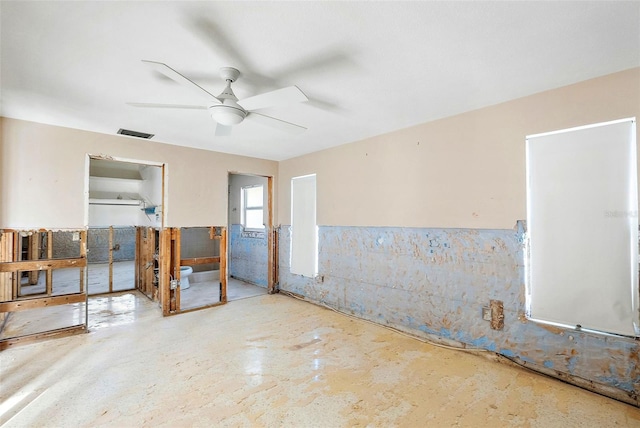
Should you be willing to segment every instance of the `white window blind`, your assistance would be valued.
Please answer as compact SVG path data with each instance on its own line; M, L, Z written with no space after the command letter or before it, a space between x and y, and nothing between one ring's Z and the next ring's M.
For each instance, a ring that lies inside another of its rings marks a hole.
M297 177L292 179L291 186L292 199L291 200L292 211L291 240L291 258L290 263L291 273L297 274L309 277L313 277L317 274L318 268L318 253L316 215L316 175L306 175L308 176Z
M533 319L567 326L632 336L640 334L638 307L638 217L636 131L634 118L527 137L527 213L530 253L527 269L527 302L529 316Z

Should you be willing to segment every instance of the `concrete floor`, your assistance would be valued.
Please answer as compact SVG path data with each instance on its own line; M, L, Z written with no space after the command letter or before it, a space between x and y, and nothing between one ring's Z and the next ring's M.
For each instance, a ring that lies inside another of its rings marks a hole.
M63 268L52 271L53 279L52 295L60 295L80 292L80 268ZM109 263L96 263L88 265L87 289L90 296L109 292ZM113 292L128 290L135 289L135 268L134 261L113 262ZM46 275L42 271L39 276L38 283L34 285L28 285L27 278L22 278L23 283L21 288L23 296L36 296L46 291Z
M220 302L220 282L218 278L212 281L200 281L196 282L190 281L190 287L187 289L181 289L180 300L180 308L184 310L201 307ZM267 289L230 277L227 281L227 301L237 300L260 295L267 294Z
M233 301L266 294L269 292L266 288L251 284L248 283L235 278L229 278L227 282L227 301Z
M124 317L119 324L93 329L90 333L9 349L0 353L0 422L9 427L36 426L266 426L283 427L399 426L403 427L444 426L527 426L550 427L589 426L640 426L640 409L595 394L525 370L493 362L477 355L439 348L362 321L281 295L265 295L217 307L165 318L157 317L157 309L141 305L128 323Z
M88 312L88 326L90 330L134 321L141 317L156 316L161 316L158 304L151 301L138 292L132 290L131 292L120 292L89 297ZM18 337L71 326L84 324L85 314L84 303L79 303L42 308L34 310L11 313L4 325L0 330L0 339ZM211 281L193 282L189 288L181 291L181 309L186 310L201 307L219 302L219 280ZM266 289L230 277L227 284L228 301L237 300L267 294ZM115 277L123 278L127 275L115 275L125 273L128 268L127 261L114 270L114 289L116 284ZM118 281L118 289L130 290L123 281ZM73 292L69 287L61 286L57 294L63 294L64 291ZM104 289L104 284L94 284L94 289ZM101 270L102 275L109 270L107 265L107 270ZM76 273L69 270L70 277Z

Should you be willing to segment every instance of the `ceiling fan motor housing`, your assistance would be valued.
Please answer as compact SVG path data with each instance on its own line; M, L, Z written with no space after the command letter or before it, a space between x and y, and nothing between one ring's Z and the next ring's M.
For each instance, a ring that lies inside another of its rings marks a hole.
M210 106L209 109L210 113L214 120L220 124L228 126L236 125L242 122L248 113L243 109L234 101L229 99L225 99L223 104L218 104Z

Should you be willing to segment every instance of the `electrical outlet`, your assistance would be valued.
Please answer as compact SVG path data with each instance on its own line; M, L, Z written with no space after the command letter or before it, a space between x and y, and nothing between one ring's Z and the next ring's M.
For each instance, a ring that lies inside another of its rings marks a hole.
M73 232L72 237L72 241L79 241L80 239L80 237L79 232Z
M170 283L170 289L173 290L177 289L179 282L178 280L171 280Z
M486 321L491 321L492 317L491 316L491 308L489 307L483 307L482 310L482 319Z

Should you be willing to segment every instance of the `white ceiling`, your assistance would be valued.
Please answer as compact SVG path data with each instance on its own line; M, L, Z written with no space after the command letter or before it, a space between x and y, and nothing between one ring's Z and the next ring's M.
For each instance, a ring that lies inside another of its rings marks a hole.
M111 134L122 128L155 134L154 141L276 160L281 160L365 138L640 65L640 2L281 2L55 2L1 1L1 112L3 116ZM141 109L129 106L125 102L202 104L197 94L144 66L142 59L164 62L216 95L225 87L217 72L221 66L235 66L245 75L233 86L238 99L295 84L311 98L308 103L265 109L260 112L309 127L305 133L293 136L246 121L234 128L232 137L214 137L215 124L206 110Z

